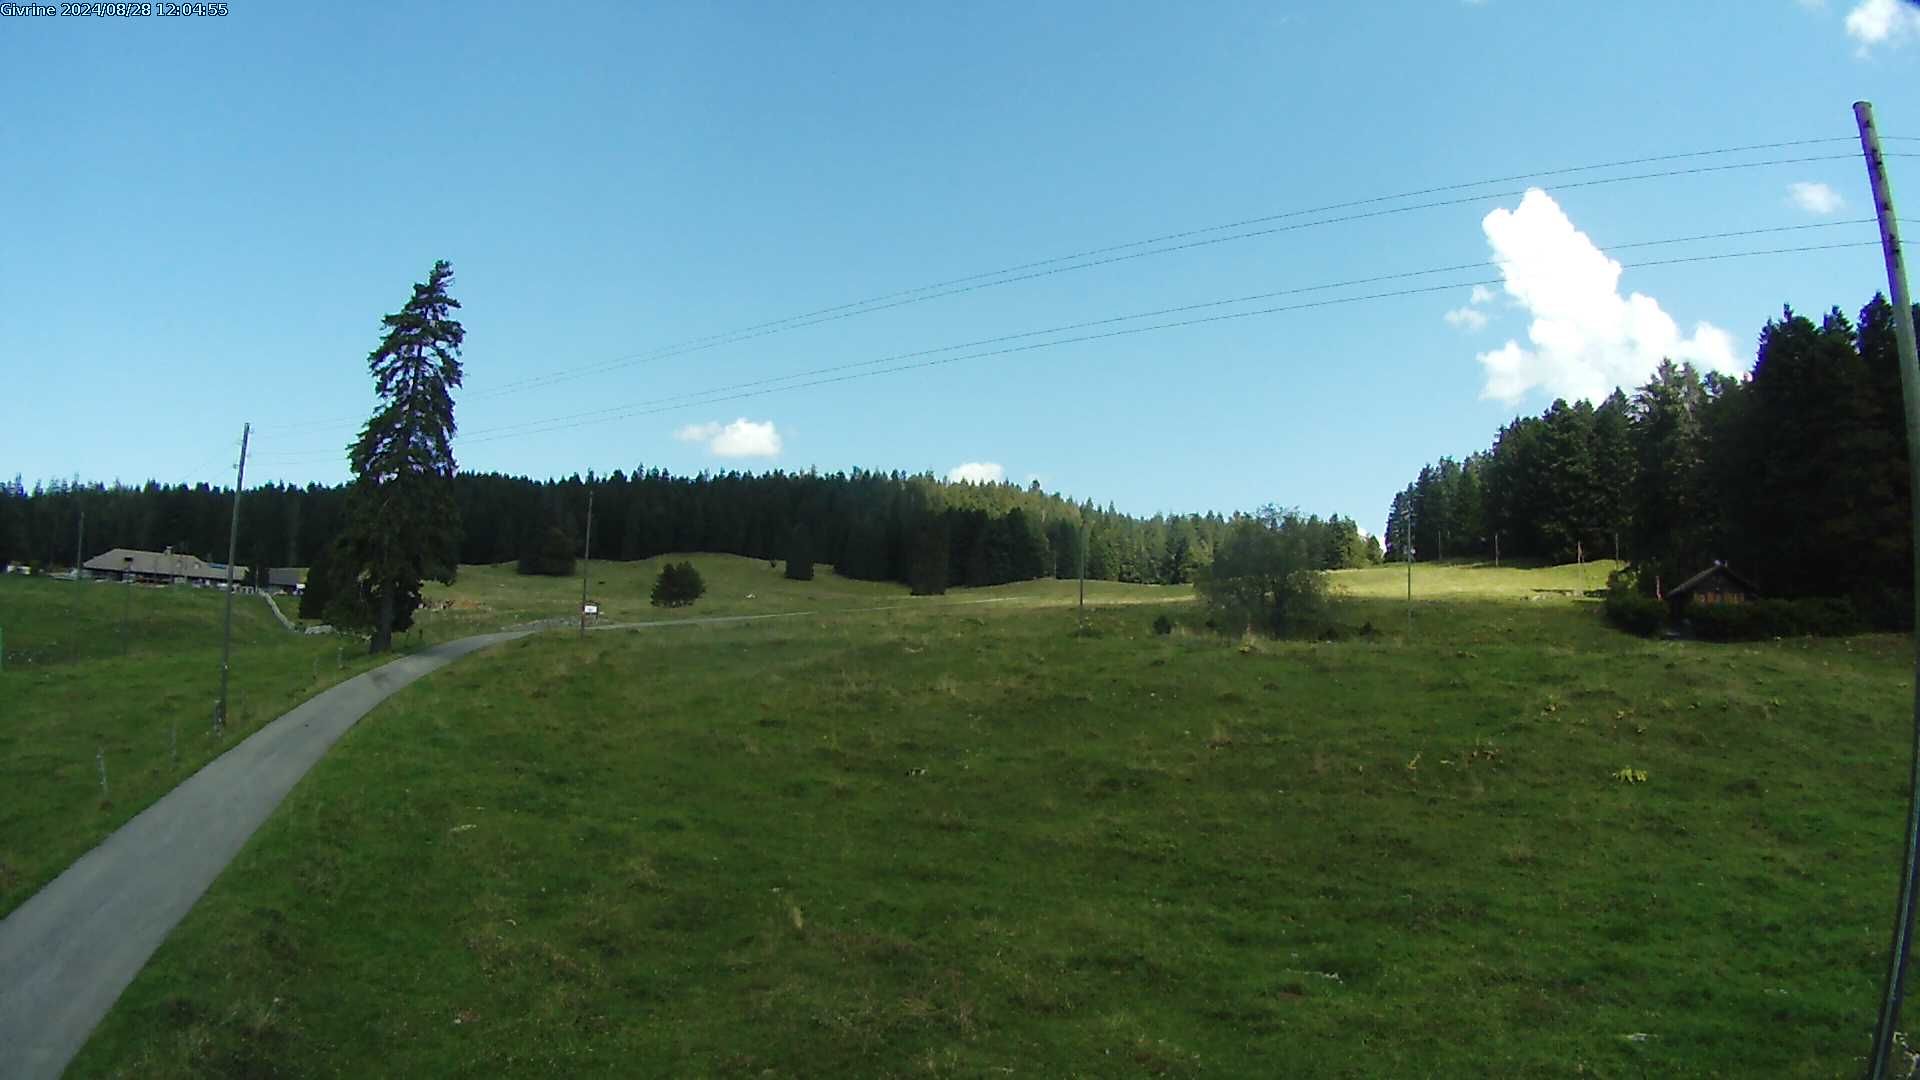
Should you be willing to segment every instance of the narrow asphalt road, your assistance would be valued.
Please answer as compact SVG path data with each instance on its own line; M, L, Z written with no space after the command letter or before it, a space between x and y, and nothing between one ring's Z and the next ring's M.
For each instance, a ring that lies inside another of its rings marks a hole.
M0 922L0 1078L57 1077L158 946L307 771L348 728L381 701L421 677L469 653L527 635L525 630L474 636L437 645L365 673L325 691L260 729L140 813Z

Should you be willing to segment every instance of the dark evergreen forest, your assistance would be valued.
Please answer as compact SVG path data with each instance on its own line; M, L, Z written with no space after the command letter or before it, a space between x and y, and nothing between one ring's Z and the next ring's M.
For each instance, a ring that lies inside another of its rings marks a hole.
M1788 309L1760 330L1755 364L1744 379L1667 363L1631 395L1618 391L1598 404L1557 400L1542 415L1517 418L1498 432L1490 449L1426 466L1390 506L1386 534L1389 559L1402 559L1410 538L1415 559L1491 557L1497 540L1502 557L1557 561L1618 555L1631 563L1635 583L1645 592L1676 583L1721 559L1769 595L1848 597L1875 622L1897 622L1911 593L1909 492L1902 401L1891 305L1877 294L1853 322L1836 307L1817 322Z
M1231 519L1218 514L1134 517L1044 492L1036 485L947 483L929 475L860 471L848 473L727 473L675 476L656 469L544 481L496 474L458 474L453 487L463 529L457 559L464 564L540 563L556 529L575 553L584 551L588 491L594 492L592 551L594 559L637 560L672 552L712 552L786 561L800 535L812 562L851 578L901 581L923 592L1078 573L1081 524L1086 523L1088 577L1131 582L1184 583L1207 563ZM64 567L73 561L80 513L86 514L85 555L117 546L157 550L165 547L224 561L231 490L208 486L127 486L52 481L25 489L19 479L0 485L0 560ZM246 490L241 509L241 562L248 566L310 566L346 523L346 487L268 485ZM1364 564L1380 555L1349 518L1324 520L1327 568Z

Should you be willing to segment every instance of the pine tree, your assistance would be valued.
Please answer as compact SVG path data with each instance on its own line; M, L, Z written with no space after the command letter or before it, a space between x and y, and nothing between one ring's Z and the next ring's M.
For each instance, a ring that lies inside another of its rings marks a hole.
M460 305L447 293L453 277L449 262L437 261L427 282L415 285L412 297L400 311L383 318L384 336L367 360L381 404L349 450L349 465L354 476L349 495L349 516L342 553L365 601L372 623L370 653L389 651L394 633L410 627L424 579L452 583L458 559L459 520L450 485L456 468L451 445L456 430L452 392L461 385L463 373L458 357L465 331L452 314Z
M789 580L810 581L814 576L814 571L810 538L804 525L796 525L788 536L785 576Z

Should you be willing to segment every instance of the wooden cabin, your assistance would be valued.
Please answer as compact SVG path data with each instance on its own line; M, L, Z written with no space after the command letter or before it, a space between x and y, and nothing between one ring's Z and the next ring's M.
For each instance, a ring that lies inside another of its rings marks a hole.
M1716 561L1713 565L1666 592L1665 598L1676 618L1688 604L1705 605L1726 605L1750 603L1760 598L1759 590L1753 584L1729 569L1723 561Z

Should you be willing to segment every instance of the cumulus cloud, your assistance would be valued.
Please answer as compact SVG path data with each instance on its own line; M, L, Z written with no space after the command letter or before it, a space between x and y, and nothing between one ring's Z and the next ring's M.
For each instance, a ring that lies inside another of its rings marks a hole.
M998 483L1005 479L1005 470L1001 464L989 462L967 462L954 467L947 474L947 480L954 482L968 482L977 484Z
M755 457L775 457L781 452L783 443L773 421L754 422L742 417L724 425L714 422L686 425L676 431L673 436L680 441L705 444L709 452L716 456L730 458Z
M1881 44L1897 45L1909 36L1920 32L1920 10L1905 0L1861 0L1845 17L1845 31L1858 43L1862 54L1872 47Z
M1442 317L1449 325L1471 332L1476 332L1485 328L1489 320L1487 314L1474 309L1491 301L1496 295L1484 285L1474 285L1470 293L1468 305L1445 312Z
M1818 215L1829 215L1844 207L1844 198L1826 183L1801 181L1790 184L1788 190L1789 201L1804 211Z
M1530 188L1515 209L1498 208L1483 218L1482 227L1504 281L1504 292L1531 316L1526 345L1514 340L1477 356L1486 377L1481 396L1514 405L1535 390L1548 397L1600 399L1616 388L1642 384L1663 358L1730 373L1740 370L1729 333L1702 321L1686 336L1652 297L1636 292L1623 296L1618 288L1622 268L1573 225L1556 202L1542 190Z

